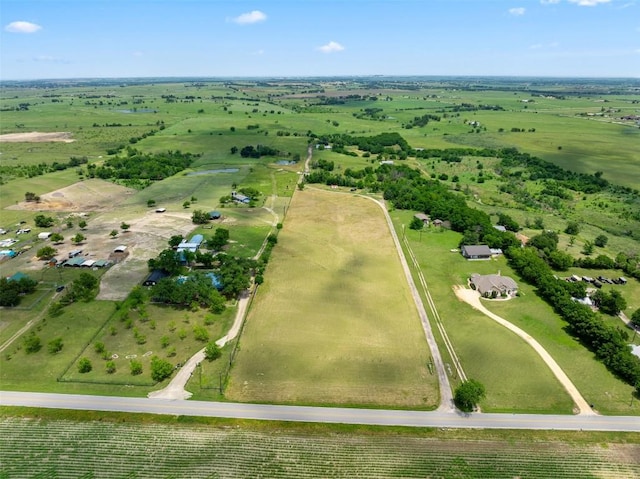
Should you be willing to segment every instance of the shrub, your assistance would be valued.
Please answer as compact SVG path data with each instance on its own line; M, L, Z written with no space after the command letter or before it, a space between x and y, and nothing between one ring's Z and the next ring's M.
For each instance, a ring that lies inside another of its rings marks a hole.
M78 365L78 371L83 374L86 373L90 372L92 369L92 364L91 362L88 358L84 357L79 360Z

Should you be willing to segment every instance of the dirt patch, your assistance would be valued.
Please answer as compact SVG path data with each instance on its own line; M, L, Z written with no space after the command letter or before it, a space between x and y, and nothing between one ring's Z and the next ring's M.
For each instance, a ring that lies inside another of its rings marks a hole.
M67 211L71 212L84 211L105 211L110 210L137 192L136 190L124 187L111 182L98 179L90 179L73 184L73 185L41 195L39 202L21 202L6 209L19 210L42 211Z
M26 142L30 143L49 142L61 142L70 143L76 141L70 137L72 136L70 132L28 132L26 133L13 133L0 135L0 142Z

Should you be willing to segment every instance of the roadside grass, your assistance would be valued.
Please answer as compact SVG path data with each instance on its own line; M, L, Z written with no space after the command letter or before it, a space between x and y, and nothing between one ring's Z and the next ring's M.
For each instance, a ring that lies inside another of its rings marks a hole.
M271 477L275 478L356 477L385 478L389 477L498 478L528 477L533 479L555 477L574 479L588 477L612 477L630 479L640 475L638 434L611 434L605 433L418 429L225 420L151 415L35 410L3 408L0 424L0 453L3 458L2 473L8 477L27 475L31 477L67 475L80 476L89 474L98 477L171 476L197 477L206 474L213 477ZM215 454L202 454L202 450L213 450Z
M279 241L248 317L226 396L230 400L285 403L320 404L340 404L430 408L435 406L438 400L436 379L427 370L429 351L392 243L377 207L366 199L309 189L295 195L288 212L287 225L279 234Z

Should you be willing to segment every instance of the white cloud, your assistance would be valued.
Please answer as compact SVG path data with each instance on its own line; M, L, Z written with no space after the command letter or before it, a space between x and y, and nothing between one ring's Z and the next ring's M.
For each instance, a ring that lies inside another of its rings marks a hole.
M265 21L267 18L267 14L257 10L255 10L250 12L244 13L232 19L233 22L242 25L252 24Z
M13 33L34 33L38 31L43 27L34 23L29 22L25 21L14 21L5 26L5 31Z
M560 3L560 0L541 0L540 3L544 5L552 4L556 4Z
M324 45L317 48L318 50L323 52L324 53L331 53L335 52L342 51L346 48L345 47L338 43L334 41L330 41L330 42Z
M525 14L526 9L523 7L516 7L518 8L513 8L509 9L509 13L514 16L521 16Z
M599 4L609 3L612 0L567 0L571 3L574 3L580 6L596 6Z

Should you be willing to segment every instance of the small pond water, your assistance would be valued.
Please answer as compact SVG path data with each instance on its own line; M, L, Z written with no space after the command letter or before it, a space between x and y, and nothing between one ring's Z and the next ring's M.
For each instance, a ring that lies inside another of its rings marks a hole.
M207 174L228 173L235 173L239 172L239 168L223 168L219 169L215 169L199 171L191 172L186 174L186 176L202 175Z

